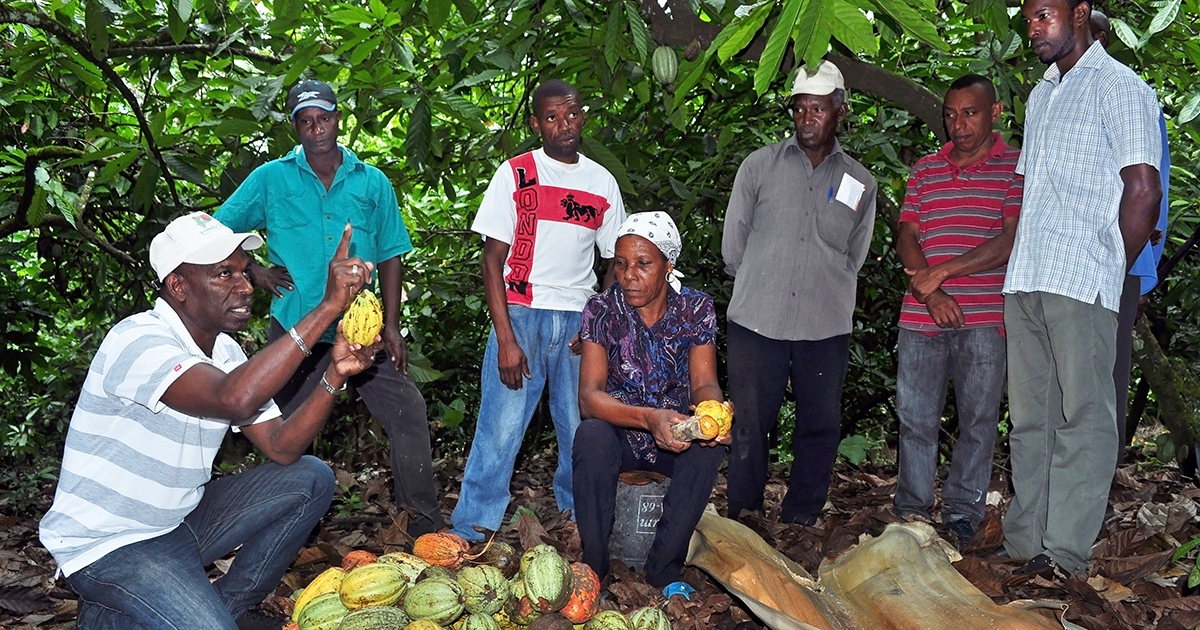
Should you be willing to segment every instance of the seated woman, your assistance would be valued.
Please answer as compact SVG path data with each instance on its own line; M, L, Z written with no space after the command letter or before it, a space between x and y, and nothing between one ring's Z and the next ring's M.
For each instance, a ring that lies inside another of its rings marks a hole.
M576 519L582 542L583 558L603 581L609 570L608 542L613 530L618 474L629 469L655 471L672 478L645 566L647 583L660 588L679 580L690 537L706 506L726 449L716 447L728 443L730 438L693 444L675 439L671 427L688 419L690 407L706 400L723 400L716 373L716 316L712 299L701 291L680 287L673 265L681 249L677 228L664 212L632 214L620 228L613 263L617 281L605 291L590 298L582 314L581 335L583 342L580 378L580 408L584 420L576 432L573 454Z

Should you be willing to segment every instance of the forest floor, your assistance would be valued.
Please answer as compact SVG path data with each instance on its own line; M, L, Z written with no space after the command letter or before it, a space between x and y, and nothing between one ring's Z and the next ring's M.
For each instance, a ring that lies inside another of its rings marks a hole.
M1144 462L1119 470L1109 495L1115 511L1103 527L1088 580L1058 576L1017 579L1011 575L1020 562L994 555L1001 542L1000 516L1010 497L1003 471L997 467L988 512L974 539L960 546L964 558L953 565L965 578L1000 605L1024 600L1090 630L1135 629L1176 630L1200 625L1200 597L1184 596L1179 585L1185 582L1195 560L1170 561L1175 548L1200 534L1197 506L1200 490L1175 469ZM863 534L878 535L895 519L890 512L895 485L895 467L856 467L839 462L834 471L828 507L815 527L787 525L778 522L779 501L787 488L782 470L775 470L767 487L766 514L746 523L769 543L816 576L818 567L854 546ZM395 514L388 474L336 471L342 491L312 547L305 547L275 593L284 598L353 548L377 552L411 550L411 541L405 533L406 513ZM26 516L0 516L0 628L19 630L74 630L77 600L62 580L54 580L55 563L37 541L37 521ZM550 486L555 458L550 450L522 457L513 484L515 514L497 536L519 548L542 542L554 544L568 559L579 560L580 543L574 522L557 513ZM683 577L699 590L690 603L676 597L665 606L675 629L750 630L765 627L740 602L702 571L688 566ZM653 603L663 604L662 595L617 561L606 605L628 611ZM436 460L446 515L457 499L463 462L462 458ZM722 476L713 494L712 503L723 513L725 488ZM219 576L228 564L226 559L209 568L211 577ZM270 598L263 606L270 613L280 602ZM937 528L944 538L954 543L953 535Z

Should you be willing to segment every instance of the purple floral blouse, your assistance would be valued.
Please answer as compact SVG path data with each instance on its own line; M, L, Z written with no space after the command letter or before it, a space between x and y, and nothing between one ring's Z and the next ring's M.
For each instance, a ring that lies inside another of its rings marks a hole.
M614 283L609 289L590 298L582 312L581 339L604 346L608 357L607 392L621 402L632 406L668 409L687 414L692 403L688 351L694 346L715 345L717 319L711 296L686 286L679 293L668 287L667 308L662 318L651 327L647 327L635 310L627 304L618 284ZM653 437L648 431L627 430L626 434L636 458L651 462L655 461L657 450Z

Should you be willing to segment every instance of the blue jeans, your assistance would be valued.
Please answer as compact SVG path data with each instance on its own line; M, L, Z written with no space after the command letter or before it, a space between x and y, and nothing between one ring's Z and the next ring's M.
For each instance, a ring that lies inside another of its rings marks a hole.
M555 427L559 449L557 471L552 483L559 510L573 510L571 453L575 432L580 423L578 402L579 356L570 353L569 342L580 330L580 313L532 308L510 305L508 310L512 328L518 343L525 354L532 377L518 390L510 390L500 379L498 364L498 342L493 328L487 343L481 377L481 407L463 478L459 500L452 514L452 532L469 541L483 540L483 535L471 526L478 526L494 531L500 529L510 498L510 485L515 461L525 433L548 382L551 414Z
M207 483L202 501L175 530L167 534L119 548L66 578L68 583L81 597L77 626L81 630L236 630L235 618L264 599L275 588L314 526L328 510L336 484L330 467L315 457L305 456L290 466L267 464ZM227 574L211 584L204 567L240 547Z
M954 444L951 467L942 491L944 522L966 518L976 527L983 516L998 422L999 408L1006 378L1006 341L996 327L944 331L932 336L903 328L899 330L896 408L899 419L899 475L894 504L897 515L914 514L928 518L934 502L934 485L938 462L938 444L948 380L953 379L959 420L958 437Z

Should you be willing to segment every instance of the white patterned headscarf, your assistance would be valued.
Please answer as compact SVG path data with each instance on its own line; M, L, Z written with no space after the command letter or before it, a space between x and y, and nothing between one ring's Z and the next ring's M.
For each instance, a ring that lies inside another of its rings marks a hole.
M678 229L669 215L660 211L631 214L620 227L618 231L618 237L630 234L640 236L657 246L670 263L674 266L682 249L682 245ZM685 276L677 270L673 269L667 276L667 283L678 292L682 289L680 279Z

